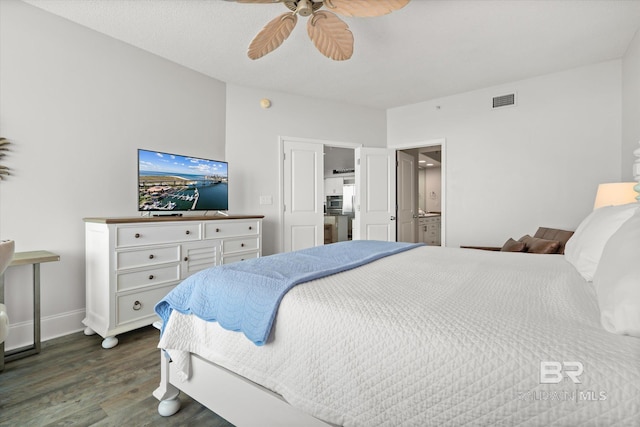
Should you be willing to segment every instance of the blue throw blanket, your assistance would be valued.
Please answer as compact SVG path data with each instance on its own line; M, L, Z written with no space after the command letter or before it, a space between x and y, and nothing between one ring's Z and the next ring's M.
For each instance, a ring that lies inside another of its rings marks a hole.
M216 321L225 329L243 332L247 338L259 346L266 343L281 300L289 289L299 284L357 267L387 256L411 249L422 244L359 240L315 247L288 253L284 253L215 267L201 271L187 278L159 302L155 307L155 311L163 320L162 332L173 309L185 314L193 314L207 321Z

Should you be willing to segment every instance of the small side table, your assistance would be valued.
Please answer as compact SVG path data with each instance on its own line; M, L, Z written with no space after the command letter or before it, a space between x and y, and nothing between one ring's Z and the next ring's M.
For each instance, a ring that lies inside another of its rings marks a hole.
M473 249L489 251L500 251L501 249L501 247L486 246L460 246L460 248Z
M46 262L60 261L60 256L54 253L41 250L43 251L15 252L13 260L9 266L33 265L33 319L34 341L32 345L12 350L6 353L4 351L4 343L0 344L0 371L4 370L4 363L31 355L39 353L41 348L40 313L40 264ZM4 274L0 276L0 301L4 301Z

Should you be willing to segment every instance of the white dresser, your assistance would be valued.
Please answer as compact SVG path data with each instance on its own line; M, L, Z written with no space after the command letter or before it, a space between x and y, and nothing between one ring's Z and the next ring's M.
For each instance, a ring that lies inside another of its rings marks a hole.
M154 311L154 305L181 281L193 273L212 266L240 261L261 256L262 240L262 216L233 216L216 218L200 216L166 217L101 218L85 218L86 292L86 316L83 321L86 335L97 333L104 338L102 344L103 348L113 348L118 342L116 335L151 324L158 319Z

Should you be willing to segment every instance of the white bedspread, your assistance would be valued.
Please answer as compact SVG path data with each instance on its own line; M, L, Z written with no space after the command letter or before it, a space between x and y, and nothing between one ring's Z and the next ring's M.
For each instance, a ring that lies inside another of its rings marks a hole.
M168 349L174 362L188 372L188 352L196 353L282 395L288 402L321 419L346 426L543 425L640 425L640 339L610 334L601 327L593 285L584 281L563 256L489 252L449 248L420 247L353 270L294 287L283 299L270 340L264 347L257 347L242 335L174 311L158 347ZM559 383L541 384L540 363L555 362L580 362L584 368L577 385L568 377Z

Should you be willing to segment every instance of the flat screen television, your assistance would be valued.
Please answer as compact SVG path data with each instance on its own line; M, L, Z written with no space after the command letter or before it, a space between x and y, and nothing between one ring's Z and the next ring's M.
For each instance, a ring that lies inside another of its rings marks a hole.
M171 211L175 212L186 211L228 211L228 162L213 160L168 153L138 149L138 211Z

